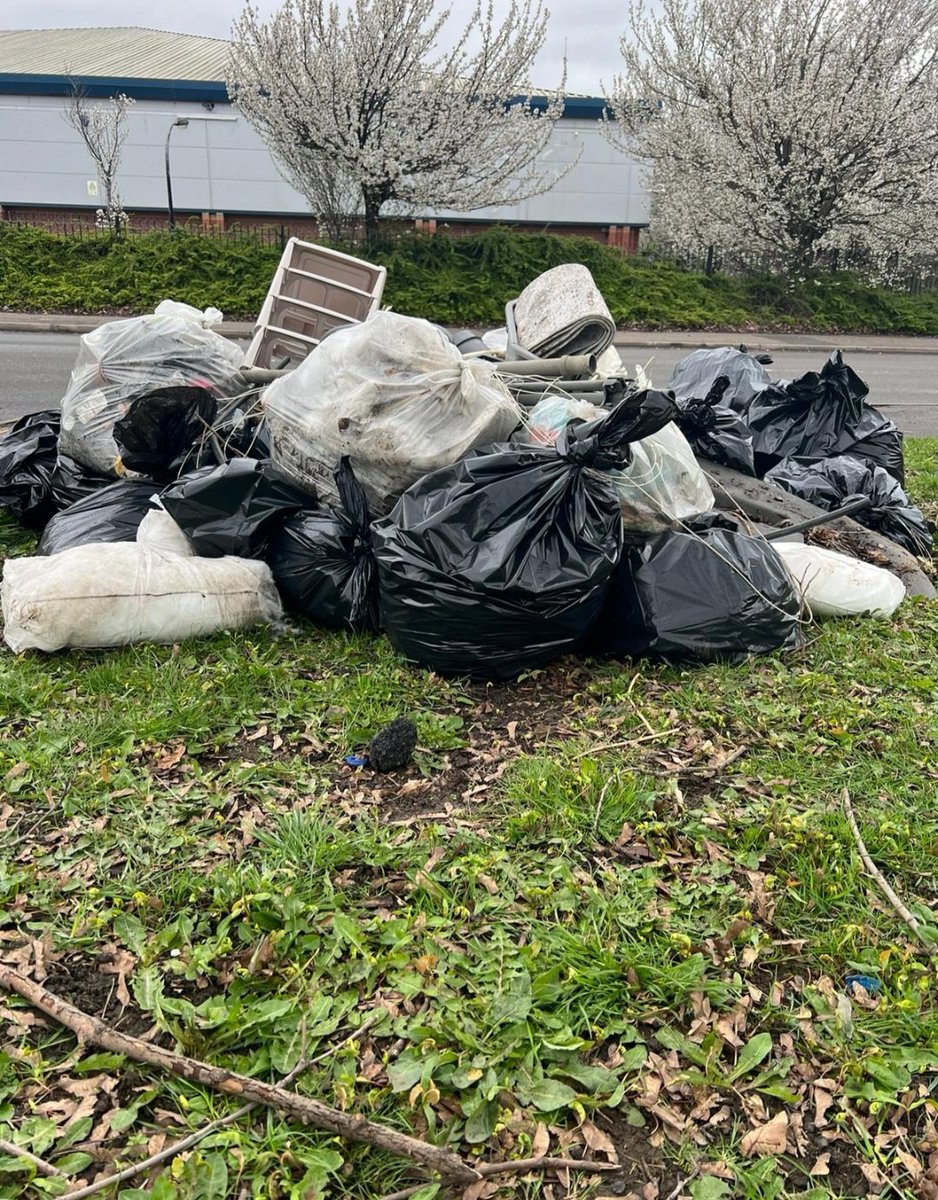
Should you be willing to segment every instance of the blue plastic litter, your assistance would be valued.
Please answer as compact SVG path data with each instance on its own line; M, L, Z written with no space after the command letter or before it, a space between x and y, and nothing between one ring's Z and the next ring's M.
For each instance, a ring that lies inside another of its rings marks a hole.
M369 758L367 755L363 756L359 755L349 755L345 757L345 762L352 767L363 767L367 766L369 762Z
M877 995L881 988L881 982L874 977L860 974L846 975L845 982L848 989L853 985L861 987L871 996Z

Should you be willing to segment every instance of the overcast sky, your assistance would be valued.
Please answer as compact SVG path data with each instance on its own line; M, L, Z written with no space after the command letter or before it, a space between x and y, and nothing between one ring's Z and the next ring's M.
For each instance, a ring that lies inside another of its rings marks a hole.
M0 28L12 29L134 25L227 38L233 19L244 7L239 0L162 0L157 4L145 4L137 0L19 0L0 0ZM554 0L547 42L535 65L533 79L537 86L552 87L559 82L564 51L568 60L567 91L601 95L600 80L609 83L619 67L618 40L625 26L624 5L612 5L606 0ZM472 0L450 0L452 24L462 26L473 10ZM264 16L279 7L277 0L256 0L257 6ZM506 0L496 0L496 11L506 12Z

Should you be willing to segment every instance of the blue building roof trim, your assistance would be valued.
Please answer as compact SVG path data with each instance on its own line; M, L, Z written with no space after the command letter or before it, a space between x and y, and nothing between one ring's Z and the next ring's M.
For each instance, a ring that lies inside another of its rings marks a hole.
M86 76L76 75L74 79L79 82L90 97L106 98L122 92L133 99L228 103L228 94L225 82L122 77ZM72 78L59 75L42 75L15 73L0 73L0 94L63 96L69 93L72 85Z
M605 99L596 97L574 96L565 97L563 113L561 119L585 119L598 120L605 114L611 117L613 113ZM548 107L548 99L543 96L531 96L530 101L531 107L543 111ZM519 102L524 98L518 97Z
M123 77L83 76L75 76L91 98L107 98L121 92L134 99L152 100L229 103L228 90L224 82ZM63 96L69 93L73 78L60 75L44 75L0 72L0 94ZM565 99L562 118L599 120L605 114L612 115L604 98L572 96ZM543 96L531 96L530 103L533 108L543 111L548 107L548 99ZM521 102L525 98L517 97L516 102Z

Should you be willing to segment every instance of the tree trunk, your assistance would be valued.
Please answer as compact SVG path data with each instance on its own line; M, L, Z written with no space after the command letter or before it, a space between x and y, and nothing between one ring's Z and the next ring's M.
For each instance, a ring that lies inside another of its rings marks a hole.
M366 246L371 247L375 246L378 240L379 218L380 210L386 198L376 189L362 188L364 204L365 239Z

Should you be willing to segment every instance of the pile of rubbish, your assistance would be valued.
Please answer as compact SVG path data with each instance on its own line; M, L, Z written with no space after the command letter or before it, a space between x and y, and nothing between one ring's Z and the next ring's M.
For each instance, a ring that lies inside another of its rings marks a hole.
M165 301L152 315L111 322L84 336L62 405L21 419L0 442L0 504L41 534L36 556L7 560L1 587L5 642L15 651L117 646L140 640L164 642L281 619L284 609L333 629L384 632L407 659L443 674L509 680L567 653L659 657L688 662L731 661L800 644L811 615L891 615L908 592L935 595L917 560L931 553L933 530L903 490L902 434L867 402L867 388L836 351L818 373L779 383L744 349L700 350L679 362L664 390L656 390L640 368L629 376L612 346L615 324L587 269L572 263L543 274L506 306L506 328L479 338L377 308L338 324L294 361L259 369L211 326L222 314ZM806 541L820 526L838 539L838 551ZM289 344L283 297L278 291L280 346Z

